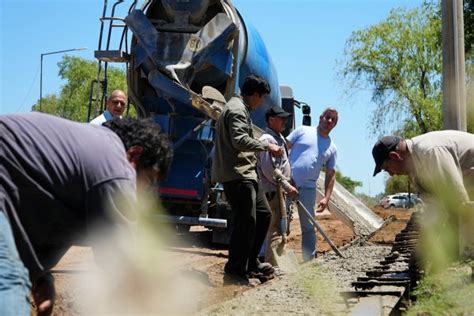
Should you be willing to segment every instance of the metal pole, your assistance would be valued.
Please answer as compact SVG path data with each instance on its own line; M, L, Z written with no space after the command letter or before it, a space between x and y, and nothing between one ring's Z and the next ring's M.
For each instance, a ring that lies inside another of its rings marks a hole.
M87 50L87 47L83 47L81 48L76 48L63 50L45 53L43 53L39 56L41 56L40 63L40 89L39 108L39 112L42 112L42 88L43 68L43 57L47 55L57 54L62 53L73 51Z
M39 112L42 112L42 78L43 62L43 54L41 54L40 69L40 91L39 108Z
M465 82L464 38L463 13L463 7L462 0L442 0L442 38L443 60L443 125L444 129L453 129L466 131L466 105Z

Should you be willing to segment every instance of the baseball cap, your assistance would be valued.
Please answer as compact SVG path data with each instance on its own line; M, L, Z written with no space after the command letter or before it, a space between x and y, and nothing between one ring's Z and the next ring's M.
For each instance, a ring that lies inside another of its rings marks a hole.
M376 165L374 170L373 177L381 171L381 166L385 160L389 157L389 152L394 150L398 144L403 138L396 136L385 136L378 140L375 144L372 150L372 154Z
M277 106L271 106L266 112L266 116L269 117L274 116L283 117L287 117L291 116L291 113L289 113L283 110L281 107Z

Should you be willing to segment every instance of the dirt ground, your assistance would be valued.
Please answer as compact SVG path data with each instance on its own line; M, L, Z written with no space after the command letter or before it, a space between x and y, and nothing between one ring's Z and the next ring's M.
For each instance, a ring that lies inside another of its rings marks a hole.
M236 285L223 286L223 270L227 257L227 251L225 247L217 245L211 243L211 232L203 227L193 227L189 233L173 238L171 244L167 245L166 250L174 265L173 269L181 275L186 275L187 286L205 294L198 302L198 309L206 307L232 298L250 288ZM54 269L53 274L56 280L57 294L57 301L53 315L78 315L82 312L76 303L75 287L78 279L84 278L97 272L94 262L91 249L86 247L72 247ZM373 210L383 219L387 219L390 215L394 215L395 219L374 235L369 241L376 243L388 244L392 243L396 234L404 227L412 212L405 209L385 209L378 207ZM318 217L319 222L335 244L339 247L343 246L355 238L351 230L331 214ZM299 260L301 260L300 231L298 219L296 217L291 224L288 248L293 250ZM318 252L331 251L330 247L318 233ZM279 282L277 278L269 282Z

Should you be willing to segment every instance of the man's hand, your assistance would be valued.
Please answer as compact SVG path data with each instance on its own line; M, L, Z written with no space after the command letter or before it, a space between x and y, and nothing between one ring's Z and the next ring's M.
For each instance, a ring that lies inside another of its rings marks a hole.
M317 206L317 208L316 212L321 213L319 212L323 212L326 208L328 204L329 200L329 199L325 197L323 198L319 201L319 202Z
M56 294L55 291L54 279L51 273L47 273L39 278L35 283L32 288L32 292L33 298L36 306L37 316L48 316L52 314Z
M270 143L268 145L268 150L272 155L276 157L280 157L282 156L284 151L283 147L281 147L277 145Z
M299 192L298 192L297 188L291 185L289 185L289 186L286 190L287 195L290 197L295 197L297 196Z

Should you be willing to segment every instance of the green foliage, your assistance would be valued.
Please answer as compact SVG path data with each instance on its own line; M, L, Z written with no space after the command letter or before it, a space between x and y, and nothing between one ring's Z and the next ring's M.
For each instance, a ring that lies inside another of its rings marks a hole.
M474 4L474 0L464 0L463 12L464 18L464 37L465 49L466 59L473 59L474 57Z
M66 82L61 88L59 95L49 95L42 100L42 111L51 114L72 120L85 122L87 118L87 109L89 101L89 96L91 81L97 78L97 62L77 57L65 55L58 64L59 70L58 76ZM108 91L110 92L116 89L127 91L126 77L124 71L113 67L108 67ZM39 103L31 109L35 111L39 110ZM97 116L93 108L92 117Z
M427 3L418 8L408 10L399 8L392 10L387 18L383 21L366 29L353 32L346 44L345 52L346 60L343 64L341 75L349 84L349 90L372 89L372 101L376 104L376 108L372 115L370 126L375 134L383 134L390 131L390 127L412 134L418 134L440 129L442 125L441 112L441 35L441 23L436 5ZM406 124L407 130L403 130Z
M385 192L386 195L391 195L400 192L409 192L409 191L413 192L413 188L410 184L409 177L407 176L399 175L395 175L393 176L392 176L386 181Z
M415 289L413 294L418 298L415 304L408 310L407 315L469 315L474 314L474 283L471 282L472 266L472 261L454 265L438 274L431 274L424 277L419 283Z
M356 197L361 201L367 206L369 207L373 207L377 205L379 200L382 197L376 196L377 197L372 197L363 193L356 193Z
M467 63L466 68L466 77L467 81L466 92L466 96L467 118L467 131L474 134L474 62L472 63ZM474 57L474 52L472 54Z
M349 177L342 175L342 173L340 171L336 170L336 181L339 183L346 189L353 194L355 193L355 188L361 186L362 186L362 182L353 180Z

